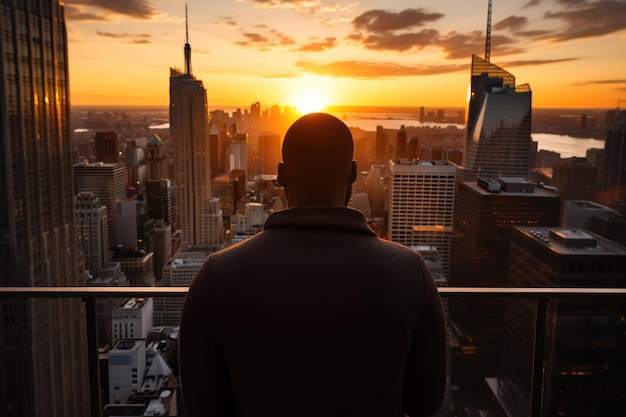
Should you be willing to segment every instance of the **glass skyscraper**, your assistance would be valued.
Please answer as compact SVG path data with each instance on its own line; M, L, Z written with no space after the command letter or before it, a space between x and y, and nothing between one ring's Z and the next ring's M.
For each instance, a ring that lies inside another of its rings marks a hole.
M529 84L515 85L515 77L505 70L473 54L472 61L471 81L467 114L467 134L464 165L465 171L463 176L465 180L472 180L477 176L494 178L505 176L528 178L530 173L531 131L531 108L532 94Z
M82 256L77 246L72 175L72 150L69 134L69 104L67 42L63 3L55 0L0 0L0 197L0 286L78 286L83 284ZM78 299L26 299L1 299L2 322L0 328L0 411L3 416L86 416L90 410L87 379L86 328L83 307Z

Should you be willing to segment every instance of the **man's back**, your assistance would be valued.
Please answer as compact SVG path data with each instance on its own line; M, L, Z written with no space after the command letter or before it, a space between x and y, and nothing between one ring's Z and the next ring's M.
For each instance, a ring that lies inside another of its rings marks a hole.
M445 334L440 301L433 282L420 257L409 249L379 239L367 226L361 212L339 207L299 207L272 214L266 223L264 231L246 242L211 256L192 284L185 306L181 335L181 366L186 404L191 411L200 406L207 407L202 415L263 416L373 416L431 415L439 408L445 380Z

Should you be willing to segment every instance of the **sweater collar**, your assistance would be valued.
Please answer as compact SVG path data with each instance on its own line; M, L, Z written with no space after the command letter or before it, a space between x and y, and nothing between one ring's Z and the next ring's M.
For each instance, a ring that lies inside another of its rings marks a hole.
M287 227L309 227L314 226L344 229L351 229L361 232L376 235L374 231L367 225L366 219L362 212L354 209L341 207L294 207L271 213L264 223L264 230Z

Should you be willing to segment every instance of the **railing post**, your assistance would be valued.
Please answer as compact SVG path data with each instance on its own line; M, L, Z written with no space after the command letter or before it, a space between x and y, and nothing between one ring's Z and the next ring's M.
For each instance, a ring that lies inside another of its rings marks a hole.
M97 322L96 297L82 297L86 310L88 356L89 384L91 417L101 417L100 388L99 356L98 351L98 326Z
M531 417L541 417L542 413L543 400L544 378L545 345L546 335L546 324L548 299L541 298L537 298L536 303L535 329L534 336L534 343L532 368L530 412Z

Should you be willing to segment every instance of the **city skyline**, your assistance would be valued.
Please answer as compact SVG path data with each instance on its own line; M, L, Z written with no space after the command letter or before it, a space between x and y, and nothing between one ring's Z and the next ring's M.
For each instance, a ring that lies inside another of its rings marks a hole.
M436 4L398 0L383 3L366 0L360 3L292 0L280 1L252 0L210 3L189 0L189 35L194 57L194 74L205 81L209 96L209 107L240 105L256 101L268 104L296 105L300 111L319 108L323 105L465 106L471 54L484 56L487 2L440 2ZM626 58L614 52L622 48L626 34L626 23L619 18L626 12L626 1L575 2L558 0L520 0L512 2L493 2L491 61L514 72L519 82L533 85L533 107L613 108L626 93L626 80L621 73ZM185 1L136 0L120 3L95 0L70 0L65 2L68 30L73 105L167 105L169 65L184 66L184 59L180 46L185 41Z

